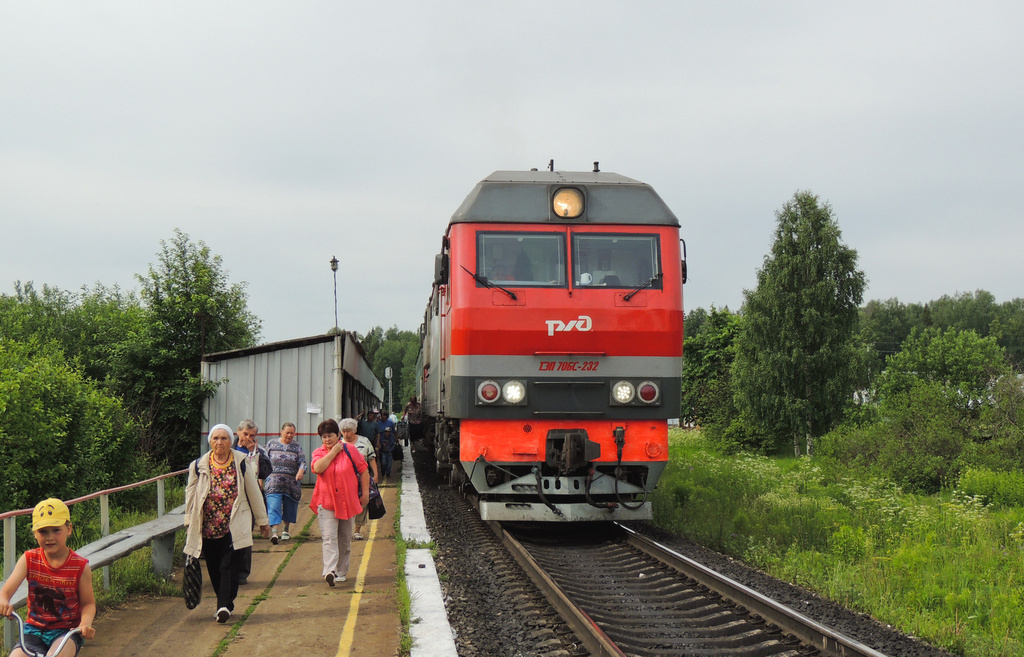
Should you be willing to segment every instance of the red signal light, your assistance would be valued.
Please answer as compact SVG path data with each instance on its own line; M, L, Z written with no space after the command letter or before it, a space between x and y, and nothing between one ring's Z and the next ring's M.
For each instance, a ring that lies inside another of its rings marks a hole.
M654 402L659 397L659 390L656 384L649 382L643 382L638 388L637 393L639 397L643 402L648 403Z
M493 402L499 397L500 389L496 383L486 382L479 387L479 394L481 399L486 402Z

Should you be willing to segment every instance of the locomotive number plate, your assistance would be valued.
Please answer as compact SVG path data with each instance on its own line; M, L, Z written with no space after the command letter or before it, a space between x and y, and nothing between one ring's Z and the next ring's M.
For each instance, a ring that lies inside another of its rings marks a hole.
M540 361L539 367L539 371L546 372L596 372L599 367L599 361Z

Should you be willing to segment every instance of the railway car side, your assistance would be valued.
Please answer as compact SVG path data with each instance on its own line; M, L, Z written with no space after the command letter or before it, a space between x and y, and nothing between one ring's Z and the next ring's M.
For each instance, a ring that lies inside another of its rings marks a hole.
M684 265L680 254L679 223L650 186L614 173L495 172L476 187L453 217L445 234L423 327L421 393L439 468L474 498L484 520L567 521L650 518L649 492L653 491L667 461L667 420L678 415L682 358Z

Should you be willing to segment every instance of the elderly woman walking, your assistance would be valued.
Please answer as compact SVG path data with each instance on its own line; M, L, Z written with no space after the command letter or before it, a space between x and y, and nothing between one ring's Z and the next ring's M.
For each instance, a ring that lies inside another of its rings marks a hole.
M272 468L272 473L266 478L264 488L267 499L269 521L272 528L271 542L276 545L280 540L290 540L289 526L296 521L299 502L301 497L301 483L306 470L306 459L303 449L295 440L296 429L293 423L287 422L282 425L280 438L271 440L266 449ZM278 536L278 528L283 522L283 532Z
M209 431L208 440L211 450L191 463L185 494L186 508L184 518L186 533L185 553L194 557L205 555L211 585L217 596L216 620L224 624L232 614L239 584L239 572L244 548L253 546L252 529L254 521L265 538L270 532L264 502L254 469L246 466L245 455L231 448L233 432L228 425L218 424Z
M368 438L357 434L358 422L350 417L342 420L339 424L342 437L346 444L356 449L364 458L369 466L373 479L378 480L378 468L375 456L375 449ZM361 528L366 524L368 517L368 511L364 503L363 510L354 517L354 532L352 536L353 540L362 540Z
M350 556L353 519L369 502L369 471L365 460L359 452L340 440L339 424L332 418L319 423L318 431L323 443L312 455L312 471L318 474L310 507L317 514L322 538L323 579L333 588L335 581L346 581Z

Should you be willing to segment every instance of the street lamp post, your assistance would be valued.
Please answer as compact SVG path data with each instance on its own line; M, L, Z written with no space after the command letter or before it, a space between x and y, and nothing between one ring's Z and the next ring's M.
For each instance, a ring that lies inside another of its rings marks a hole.
M337 273L339 262L333 255L330 261L330 265L334 278L334 304L335 324L336 334L339 330L338 323L337 298Z

